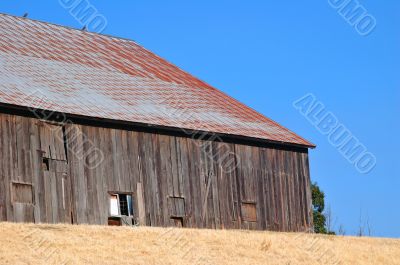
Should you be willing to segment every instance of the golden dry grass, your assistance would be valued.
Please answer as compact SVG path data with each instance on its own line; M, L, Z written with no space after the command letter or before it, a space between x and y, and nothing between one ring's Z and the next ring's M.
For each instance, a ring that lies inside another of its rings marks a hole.
M7 264L175 264L222 264L226 265L261 264L307 265L318 264L400 264L400 240L326 236L303 234L241 231L228 231L150 228L135 228L88 226L43 225L0 223L0 264Z

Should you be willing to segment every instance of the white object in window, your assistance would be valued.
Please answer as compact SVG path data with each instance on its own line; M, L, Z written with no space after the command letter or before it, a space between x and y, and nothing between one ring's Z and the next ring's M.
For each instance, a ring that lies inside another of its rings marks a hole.
M123 215L124 216L133 216L133 204L132 195L124 194L111 194L110 197L110 215L113 216L119 216Z
M110 198L110 215L113 216L118 216L119 214L118 196L119 195L111 195Z

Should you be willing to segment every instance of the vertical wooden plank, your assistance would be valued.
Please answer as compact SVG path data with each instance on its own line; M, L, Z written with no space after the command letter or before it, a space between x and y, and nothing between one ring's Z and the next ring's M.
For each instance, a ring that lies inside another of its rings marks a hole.
M135 199L134 206L135 204L134 214L136 219L140 222L139 218L138 197L139 196L137 192L137 183L139 182L140 176L139 158L138 145L138 136L137 132L133 132L131 130L128 134L128 142L129 158L130 186L130 190L134 191L135 192L134 201ZM141 194L141 197L143 197L143 194ZM144 222L140 224L145 224L145 222Z
M305 184L306 201L306 205L304 208L307 214L307 223L308 227L306 228L310 229L313 227L312 210L312 206L311 185L310 172L309 161L309 157L308 152L306 153L301 154L302 160L302 164L304 167L304 177L306 185Z
M71 223L70 208L70 201L69 194L70 192L68 176L68 166L66 161L51 161L56 164L54 174L55 178L56 192L57 201L58 215L58 222L67 223Z
M30 130L30 145L29 147L32 164L32 182L34 186L34 203L35 201L34 210L34 215L35 223L41 222L41 215L40 200L39 191L42 186L40 185L40 181L42 161L42 156L40 152L40 146L39 129L37 125L37 119L29 119L30 127L29 132Z
M73 208L75 209L75 222L79 224L83 224L88 223L87 214L87 186L86 177L84 171L84 152L82 130L82 126L78 125L68 125L67 127L68 135L67 133L68 152L68 156L70 160L69 164L70 166L70 174L71 180Z
M85 186L87 191L86 201L87 205L85 212L87 219L88 224L95 224L95 218L94 213L95 209L95 196L96 198L95 191L94 178L92 170L87 166L90 158L90 154L89 152L91 145L89 141L91 132L89 131L93 128L86 126L82 126L83 146L83 162L84 160L83 169L83 173L85 182Z
M149 147L149 152L148 157L152 157L154 159L150 159L149 165L152 169L148 171L151 173L150 176L153 193L154 205L154 212L153 210L154 218L154 222L153 222L155 226L160 226L162 223L162 219L161 215L162 213L161 202L164 198L161 198L162 193L161 193L159 181L159 173L158 173L160 161L161 160L158 143L159 143L159 139L160 135L156 134L149 134L150 143Z
M146 195L146 205L150 205L151 208L148 210L151 223L152 226L157 226L157 216L159 207L158 206L158 201L157 199L159 195L155 179L156 177L153 159L148 159L153 157L153 143L154 139L152 134L144 133L143 136L144 149L145 153L144 158L146 169L147 174L146 179L146 186L149 192Z
M288 174L290 191L290 198L291 220L291 231L296 232L294 231L298 231L298 226L299 222L298 217L300 213L298 211L297 202L296 189L295 185L296 181L296 178L294 170L293 157L293 152L289 151L286 152L287 158L286 157L287 162L287 166L286 164Z
M187 215L186 222L186 227L196 227L196 218L197 216L195 210L194 186L193 179L191 175L189 161L188 152L188 148L187 139L180 137L174 137L174 139L171 143L172 149L171 147L171 152L175 152L172 150L176 150L176 162L173 163L173 169L177 166L176 173L181 177L179 177L183 182L183 191L182 195L185 199L186 215ZM174 170L172 174L175 174Z
M52 223L52 208L51 204L52 200L51 193L51 179L50 172L48 171L44 172L43 173L43 193L44 203L43 207L46 214L44 217L43 222L50 223Z
M158 151L156 157L157 161L156 161L158 184L158 188L160 192L160 209L162 213L162 226L170 226L168 203L167 201L169 197L173 196L173 190L168 190L168 183L170 183L173 175L172 170L172 162L170 140L171 137L167 136L160 135L158 139Z
M138 134L137 132L138 148L139 174L138 185L140 184L142 188L141 188L143 203L141 203L145 206L143 207L145 212L139 214L144 214L145 216L144 220L147 222L143 223L141 224L149 226L151 223L150 214L149 209L147 208L151 207L150 202L148 205L147 202L147 193L151 191L147 191L147 183L146 185L147 177L147 168L145 162L145 156L144 145L143 134L144 133L140 132ZM138 200L140 200L139 195L138 196Z
M21 116L15 116L15 131L14 131L16 139L16 143L17 165L17 174L14 178L13 180L15 181L24 182L23 176L27 175L26 174L25 169L26 171L25 156L24 152L25 148L25 139L24 134L27 133L25 126L24 121Z
M118 189L118 181L114 175L114 168L113 170L114 165L113 144L112 137L114 136L113 131L112 129L105 129L104 134L105 134L105 138L106 140L104 144L104 159L103 166L105 178L106 191L117 191ZM108 196L106 193L107 199L107 205L108 203ZM107 206L107 216L108 214L108 207L110 206Z
M108 140L105 136L105 131L108 129L102 128L98 128L96 136L95 136L97 140L95 146L96 156L98 159L102 159L101 164L99 160L95 169L96 180L96 184L98 207L98 214L99 220L97 220L97 224L106 225L108 222L108 212L109 204L108 199L109 201L108 195L105 165L107 164L106 159L108 156L107 151L107 147L106 143Z
M15 222L19 223L24 222L24 214L25 210L24 209L24 205L20 203L16 203L13 205L14 215L14 222Z
M259 171L260 177L260 183L258 184L262 187L260 187L258 192L262 194L261 200L260 204L262 217L263 219L262 223L263 227L262 229L264 230L268 230L270 225L272 222L271 217L273 216L270 212L270 202L271 204L270 197L270 193L269 188L270 190L268 179L268 167L270 167L268 159L267 150L266 148L260 148L259 153L260 151L260 167Z
M153 139L151 134L143 133L139 133L139 139L140 143L139 146L141 162L142 175L143 181L141 180L143 186L146 209L146 219L147 225L152 226L156 226L156 219L157 203L155 199L158 195L154 181L155 174L154 173L154 168L152 159L147 159L153 156L152 148L153 144L152 143Z
M92 204L88 210L89 215L93 216L93 224L100 224L102 223L100 215L101 209L100 211L100 207L102 192L100 189L102 185L101 182L101 172L98 171L98 166L96 166L96 163L88 163L87 168L88 166L88 172L90 176L92 188ZM95 161L98 154L98 147L99 139L98 141L99 133L99 127L90 127L87 134L88 142L88 157L92 160L90 161Z
M75 132L76 130L71 124L67 123L64 127L64 135L66 143L66 155L68 158L67 171L68 179L67 177L69 190L68 194L70 209L69 217L70 223L75 224L77 223L77 203L76 205L77 197L77 190L76 183L77 185L76 174L76 169L74 168L76 157L77 156L72 154L75 153L72 149L73 146L76 145L76 140L77 136Z
M227 151L226 145L215 142L212 145L214 152L213 158L214 170L216 176L215 179L217 189L215 190L218 194L218 215L220 219L219 222L220 228L229 228L230 224L230 221L228 217L230 208L229 199L227 195L229 191L229 183L226 183L226 178L221 159Z
M127 131L125 130L119 130L120 132L120 147L118 151L119 155L119 159L121 163L120 174L121 183L122 191L131 192L131 190L129 190L129 181L128 160L128 155L127 146L128 148L127 141Z
M214 169L210 160L209 153L213 151L210 149L210 145L208 141L202 140L200 146L196 140L192 142L200 154L201 164L201 169L203 172L202 176L204 176L203 194L202 195L203 201L206 201L206 212L207 214L205 220L205 228L215 228L214 208L213 195L213 187L214 173Z
M111 155L112 153L113 168L112 166L113 172L113 176L109 176L114 179L115 187L115 191L120 191L122 186L121 179L121 175L120 171L122 163L119 157L120 156L119 152L120 148L120 137L119 130L113 129L111 129L111 138L112 148Z
M277 200L277 189L276 185L275 168L275 151L271 149L268 149L268 158L269 166L267 170L269 187L269 190L271 194L270 196L270 200L271 202L269 204L272 210L271 211L272 214L271 218L270 229L276 231L277 231L279 227L279 211L278 207L279 203Z
M222 225L221 222L221 216L220 205L221 199L224 200L224 198L220 198L219 193L220 188L221 188L218 184L218 157L225 152L224 147L222 144L218 143L217 142L215 146L211 141L208 143L209 147L209 163L210 171L212 171L212 198L214 217L214 227L218 229L220 229Z
M53 172L52 171L50 175L49 176L50 199L49 203L51 211L51 217L52 223L57 223L59 222L58 215L58 202L57 183L56 174Z
M234 144L234 152L236 156L237 162L237 164L235 172L236 192L235 191L236 196L235 200L236 204L236 213L237 217L236 228L240 229L242 225L241 213L240 206L242 198L241 197L241 172L240 167L242 162L241 162L239 146L236 144Z
M4 133L3 129L4 127L3 123L4 119L4 115L0 113L0 158L1 156L0 163L0 221L7 221L7 211L6 206L7 208L6 191L7 193L6 183L8 183L6 175L8 165L6 163L5 155L5 150L6 146L4 145L3 140L8 136Z
M18 173L16 169L16 159L14 158L16 155L15 153L17 149L15 138L15 117L8 115L4 115L3 126L4 124L3 131L4 135L3 142L4 150L2 161L3 159L5 171L2 173L6 176L4 177L5 183L4 182L6 193L6 210L7 220L11 221L14 220L14 213L13 206L11 202L11 195L10 190L11 180L15 179Z
M146 221L146 216L145 201L143 191L143 186L141 182L138 182L137 185L137 198L138 210L139 224L144 226L147 222Z
M274 204L273 206L275 210L274 226L274 230L276 231L280 231L281 230L282 222L282 215L281 198L280 185L278 168L277 163L277 155L278 151L273 149L270 149L271 159L270 158L271 164L271 170L270 172L271 182L273 189Z
M200 156L199 148L196 148L196 146L192 139L186 138L187 152L184 158L188 160L188 174L191 179L193 200L194 212L196 223L196 227L201 228L205 228L205 221L207 217L208 212L206 201L204 197L206 187L206 183L205 178L206 174L203 163Z
M182 183L182 175L177 173L177 169L175 167L173 170L172 165L172 163L176 163L175 161L173 162L170 160L171 161L170 168L171 171L169 172L170 176L170 179L169 184L171 185L170 190L172 187L172 194L170 195L177 197L182 196L181 188L180 187ZM176 153L175 152L174 148L177 146L169 144L168 143L169 151L169 157L171 158L172 153Z
M289 211L288 207L287 186L287 180L285 172L284 159L284 151L280 150L279 149L278 156L278 161L279 169L280 181L281 187L280 185L281 190L282 202L282 207L283 211L282 220L283 225L282 227L282 231L288 231L289 229L288 224L289 226L289 222L288 211Z

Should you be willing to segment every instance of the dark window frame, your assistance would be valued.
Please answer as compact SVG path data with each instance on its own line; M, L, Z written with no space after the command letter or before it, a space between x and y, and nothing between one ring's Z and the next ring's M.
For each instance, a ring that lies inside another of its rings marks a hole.
M136 218L136 215L138 210L136 196L134 192L128 192L114 191L110 191L108 192L109 198L108 197L109 205L109 215L110 217L119 216L125 216L132 217ZM117 196L118 210L118 215L112 215L111 212L111 196ZM126 211L125 209L125 205L123 206L124 210L121 209L121 201L120 196L126 196L126 207ZM128 196L132 197L131 198L130 208L129 210ZM127 210L128 215L122 213L126 213Z

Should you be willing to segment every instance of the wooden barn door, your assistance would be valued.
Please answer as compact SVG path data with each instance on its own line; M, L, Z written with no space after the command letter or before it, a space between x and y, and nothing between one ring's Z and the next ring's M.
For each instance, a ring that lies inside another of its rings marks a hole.
M40 143L42 155L42 160L41 173L42 178L40 184L41 188L41 192L39 192L39 197L41 209L41 221L48 223L71 223L71 183L68 172L68 166L64 136L63 127L59 125L55 125L42 122L39 124L40 128Z

